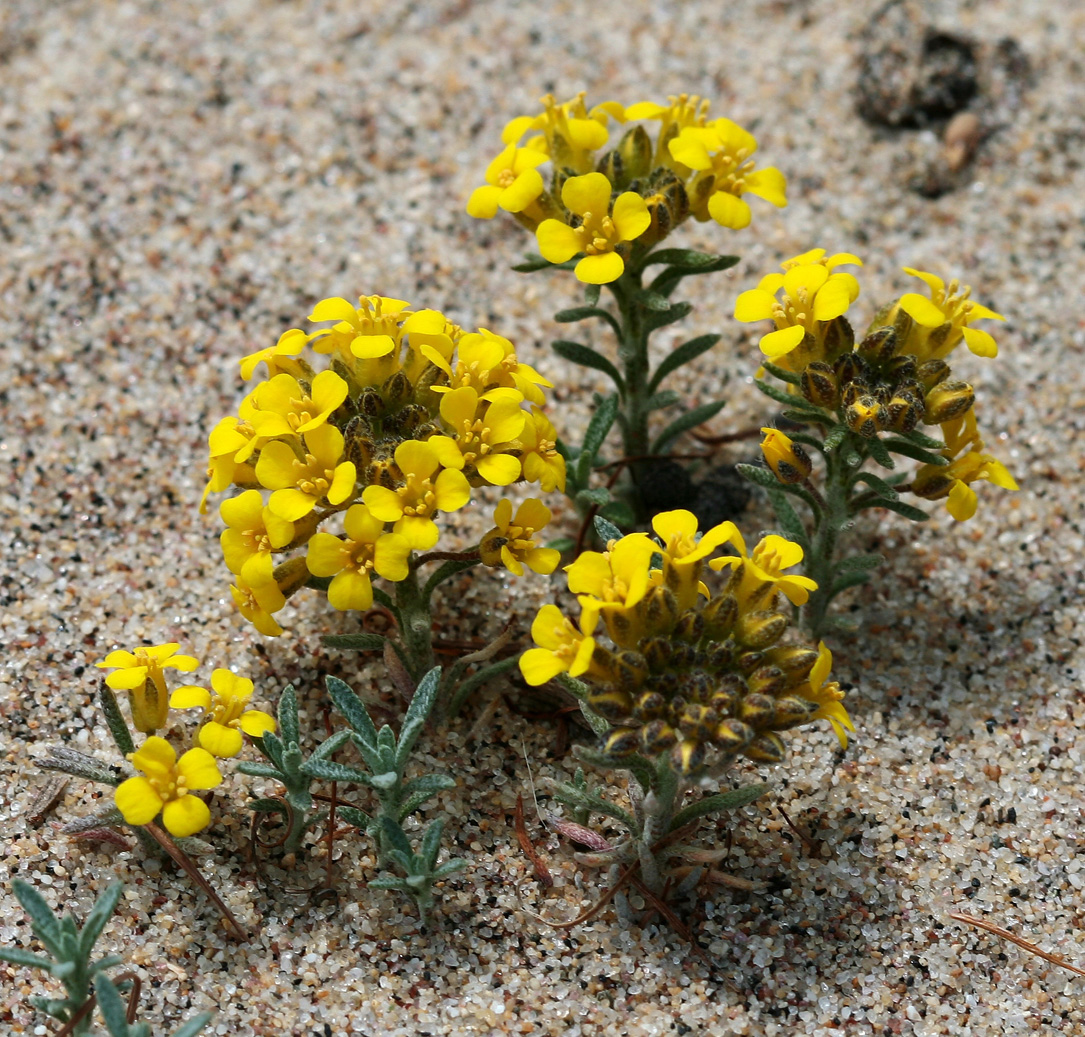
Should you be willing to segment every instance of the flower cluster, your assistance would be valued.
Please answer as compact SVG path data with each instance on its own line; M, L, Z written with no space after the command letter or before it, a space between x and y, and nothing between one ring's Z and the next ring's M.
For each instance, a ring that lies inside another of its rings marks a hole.
M756 169L752 158L758 144L751 134L728 118L707 119L708 102L687 94L671 97L667 106L645 101L626 107L611 101L587 108L583 92L563 105L550 96L542 97L543 112L510 120L501 137L505 147L487 168L486 184L473 191L466 209L471 216L489 219L503 209L536 234L541 255L551 263L563 263L580 254L575 270L578 279L589 284L607 284L621 277L633 245L651 248L689 217L740 230L751 222L751 210L743 195L756 195L778 207L786 206L786 182L782 172L772 167ZM612 127L627 127L615 146L609 147ZM549 184L544 180L539 167L550 162ZM656 124L655 139L643 123Z
M275 730L275 720L266 712L248 708L254 689L253 682L221 667L212 673L211 688L184 684L168 694L163 671L169 668L190 672L200 664L194 657L177 654L178 643L113 651L96 666L112 670L105 679L108 688L128 691L134 727L148 736L138 750L128 753L129 762L142 774L128 778L117 787L114 802L128 824L145 826L160 814L168 832L181 838L203 830L210 823L210 811L203 799L190 793L216 787L223 780L215 758L233 758L241 752L244 733L255 739ZM195 737L199 745L188 749L179 757L171 742L155 733L168 725L168 707L181 709L200 708L204 719Z
M906 267L906 272L923 280L932 294L908 293L878 313L862 340L857 341L845 314L860 292L855 276L837 269L841 265L862 265L858 257L847 253L828 255L818 248L783 263L783 273L766 275L756 288L740 294L734 312L739 321L772 320L776 327L760 340L761 352L781 371L796 377L790 390L865 441L910 435L922 424L941 426L948 466L925 464L910 487L915 494L926 499L948 498L948 511L959 520L975 514L977 497L967 484L983 478L1011 491L1018 488L1004 467L984 451L974 417L975 392L970 384L955 378L946 359L962 341L978 356L995 357L998 348L989 332L969 326L979 319L1003 319L999 314L970 300L970 289L954 281L948 285L932 274ZM767 429L762 453L782 483L801 482L810 474L811 464L803 449L781 432ZM900 451L902 439L890 438L885 443Z
M802 560L802 548L776 535L766 536L750 553L734 523L722 523L698 537L696 517L680 509L656 515L652 524L658 540L639 532L611 541L605 552L586 552L567 568L569 589L577 595L581 613L576 626L553 604L542 607L531 630L537 646L524 653L520 665L526 681L536 686L564 672L588 684L588 705L612 725L604 746L612 756L638 752L653 758L667 753L676 772L692 776L710 764L721 766L740 755L759 762L780 762L786 749L778 733L822 718L830 721L844 746L851 725L838 684L827 680L832 659L828 649L782 640L790 622L780 607L780 595L798 606L816 586L810 579L785 572ZM726 584L712 597L702 580L709 570L730 570ZM738 553L712 558L727 543ZM613 646L603 643L604 630Z
M536 481L544 490L565 489L565 461L556 448L556 433L542 409L550 382L518 359L510 341L487 330L466 333L436 310L410 310L404 301L370 295L354 304L340 297L321 300L308 319L321 327L312 331L288 330L275 345L241 359L241 375L250 378L262 362L268 377L243 399L237 416L222 419L210 435L209 477L201 510L209 494L235 487L243 492L223 502L219 510L227 528L220 537L226 564L237 580L230 592L242 614L267 636L282 633L275 616L290 595L316 578L337 610L366 610L372 605L374 576L394 582L407 578L411 552L433 549L440 536L438 517L466 506L475 487ZM309 363L325 356L327 365L319 372Z

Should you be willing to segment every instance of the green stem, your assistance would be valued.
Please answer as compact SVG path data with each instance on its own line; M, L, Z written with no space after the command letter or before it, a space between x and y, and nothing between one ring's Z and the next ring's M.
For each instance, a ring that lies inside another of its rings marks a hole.
M833 596L832 590L836 574L836 554L839 537L851 520L852 512L848 501L853 470L844 460L859 449L849 434L835 449L826 455L826 478L824 492L820 494L807 480L806 488L811 492L814 503L814 531L804 573L818 584L802 611L802 624L815 639L824 633L828 609Z
M432 633L432 624L429 599L424 596L419 583L416 565L411 563L406 579L395 583L395 601L399 614L399 625L404 661L413 680L417 683L435 664Z
M668 759L664 756L657 766L655 786L645 796L641 806L644 816L644 824L637 842L637 848L643 879L655 894L662 894L662 877L652 847L668 834L679 803L685 791L685 786L677 772L671 767Z

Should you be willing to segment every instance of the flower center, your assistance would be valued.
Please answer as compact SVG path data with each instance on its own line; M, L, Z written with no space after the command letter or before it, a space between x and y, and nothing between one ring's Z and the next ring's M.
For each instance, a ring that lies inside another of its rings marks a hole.
M403 502L403 512L405 516L418 517L429 517L437 509L436 494L429 478L421 478L411 473L407 478L407 483L397 491Z
M589 211L582 214L582 225L576 230L581 243L581 250L587 255L598 255L612 251L619 239L618 231L611 217L607 215L599 217Z
M286 416L286 421L295 431L302 425L312 420L313 413L309 408L313 406L313 401L308 396L304 396L300 399L289 399L291 410Z
M172 768L167 775L148 775L148 780L155 791L163 801L169 802L188 794L186 779Z
M293 464L297 472L296 487L303 493L310 497L319 498L325 496L334 479L334 469L320 469L318 460L313 454L306 454L304 462L294 458Z

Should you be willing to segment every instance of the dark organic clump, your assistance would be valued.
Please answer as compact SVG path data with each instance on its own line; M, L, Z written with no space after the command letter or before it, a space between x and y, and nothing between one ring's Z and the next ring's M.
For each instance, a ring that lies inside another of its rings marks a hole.
M744 513L750 502L752 491L751 483L742 476L734 464L724 464L711 468L698 485L696 503L693 509L697 515L701 529L711 528L723 522L735 520Z
M977 93L978 79L976 50L972 41L954 34L934 30L925 22L920 8L907 0L891 0L872 16L864 31L857 87L857 106L860 116L873 124L894 127L920 127L949 117L966 107Z

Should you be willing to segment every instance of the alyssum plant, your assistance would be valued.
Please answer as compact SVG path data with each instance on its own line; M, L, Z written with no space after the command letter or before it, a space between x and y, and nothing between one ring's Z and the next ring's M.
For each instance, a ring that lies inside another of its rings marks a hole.
M484 329L468 334L436 310L410 310L403 301L370 295L353 303L337 297L318 302L309 319L322 327L313 331L287 330L274 345L241 359L241 374L248 379L262 363L269 374L241 403L238 416L223 418L210 434L209 480L204 496L234 487L242 492L220 505L223 557L236 582L230 590L241 613L266 636L282 633L275 615L304 586L322 591L336 610L365 612L378 605L395 619L395 636L367 632L327 639L334 646L392 650L415 683L435 666L430 599L440 583L478 564L548 574L557 566L558 552L541 545L540 534L551 512L537 499L524 500L516 509L504 498L494 512L494 526L472 550L439 550L441 516L465 507L477 487L535 482L545 491L565 486L565 461L555 447L556 434L543 409L549 381L518 359L511 341ZM449 668L437 709L447 713L463 698L454 691L464 667ZM513 667L513 658L493 663L475 681Z
M65 1025L65 1033L80 1037L89 1033L95 1000L111 1037L150 1037L150 1024L133 1022L128 1019L130 1009L123 1004L117 985L106 975L106 971L120 964L122 959L114 955L92 960L94 946L116 908L123 891L123 882L114 882L99 896L81 928L70 913L58 918L43 896L24 880L14 879L13 886L16 896L30 917L32 930L48 952L49 958L15 947L0 947L0 959L14 965L43 970L62 983L66 996L62 998L33 998L31 1003L42 1012ZM212 1018L212 1012L204 1012L183 1024L173 1037L195 1037Z
M1011 474L985 448L976 423L973 386L956 378L947 361L962 341L977 357L996 357L997 345L989 333L971 325L978 320L1004 318L972 300L970 288L909 267L906 272L923 280L930 294L908 293L881 309L858 339L845 316L860 291L857 279L839 267L862 264L855 255L815 249L784 262L781 272L766 275L757 287L739 295L734 315L741 321L773 320L775 328L760 339L764 371L783 384L781 388L761 377L754 384L784 408L784 417L801 428L797 433L765 428L762 450L768 469L740 465L744 475L768 489L779 528L805 551L804 570L818 585L801 611L803 625L816 637L829 628L829 603L841 591L866 582L881 556L848 555L841 543L859 512L883 508L919 522L928 514L900 498L907 493L924 500L944 500L952 517L963 522L974 515L979 500L971 484L982 479L1010 491L1018 488ZM895 471L900 458L921 463L911 474ZM941 440L920 430L922 426L938 426ZM883 476L868 468L868 461L887 472ZM804 520L791 501L805 505Z
M735 231L747 227L752 217L745 195L755 195L780 208L786 204L786 179L777 168L754 168L755 138L728 118L707 119L708 102L686 95L672 97L666 105L643 101L627 107L608 101L588 109L582 93L564 105L544 96L542 113L512 119L501 134L505 148L486 169L486 184L473 192L466 209L471 216L490 219L503 209L536 235L540 252L515 270L569 269L586 285L584 305L557 313L559 323L598 319L608 326L617 339L614 359L581 343L562 340L552 344L561 357L604 373L615 385L615 395L597 401L597 414L584 444L559 446L571 462L567 490L583 513L595 508L621 526L645 521L653 509L646 497L653 464L681 434L712 418L725 403L712 399L689 409L652 436L652 413L679 405L679 394L661 387L668 376L717 344L719 334L702 334L678 346L652 371L648 342L651 332L687 317L693 306L670 299L685 277L724 270L738 262L738 257L659 247L685 220L712 221ZM615 420L621 432L624 464L631 475L614 501L607 487L591 487L590 474L599 461L598 451ZM601 285L612 294L613 307L599 305ZM609 144L613 126L627 127L617 144Z
M600 519L606 552L586 551L567 568L569 590L576 594L581 615L574 623L555 605L543 605L531 627L536 646L523 653L519 666L528 683L536 686L557 678L580 699L584 713L602 739L599 751L583 751L580 759L599 768L628 770L632 811L619 808L579 781L561 786L557 795L583 817L598 811L619 822L627 831L623 841L592 856L616 870L635 867L654 894L664 892L668 864L681 857L705 860L688 842L702 816L748 803L765 789L763 785L696 798L695 790L723 777L740 756L758 763L779 763L786 754L780 733L824 718L831 723L844 746L851 726L838 683L828 680L832 657L826 646L784 639L791 621L780 607L780 596L801 605L816 587L812 580L783 571L801 560L802 549L778 536L768 535L749 552L734 523L726 522L698 536L697 519L685 510L657 514L652 523L656 539L642 532L624 536ZM704 585L707 570L730 570L725 584L712 594ZM738 553L713 557L727 544Z

